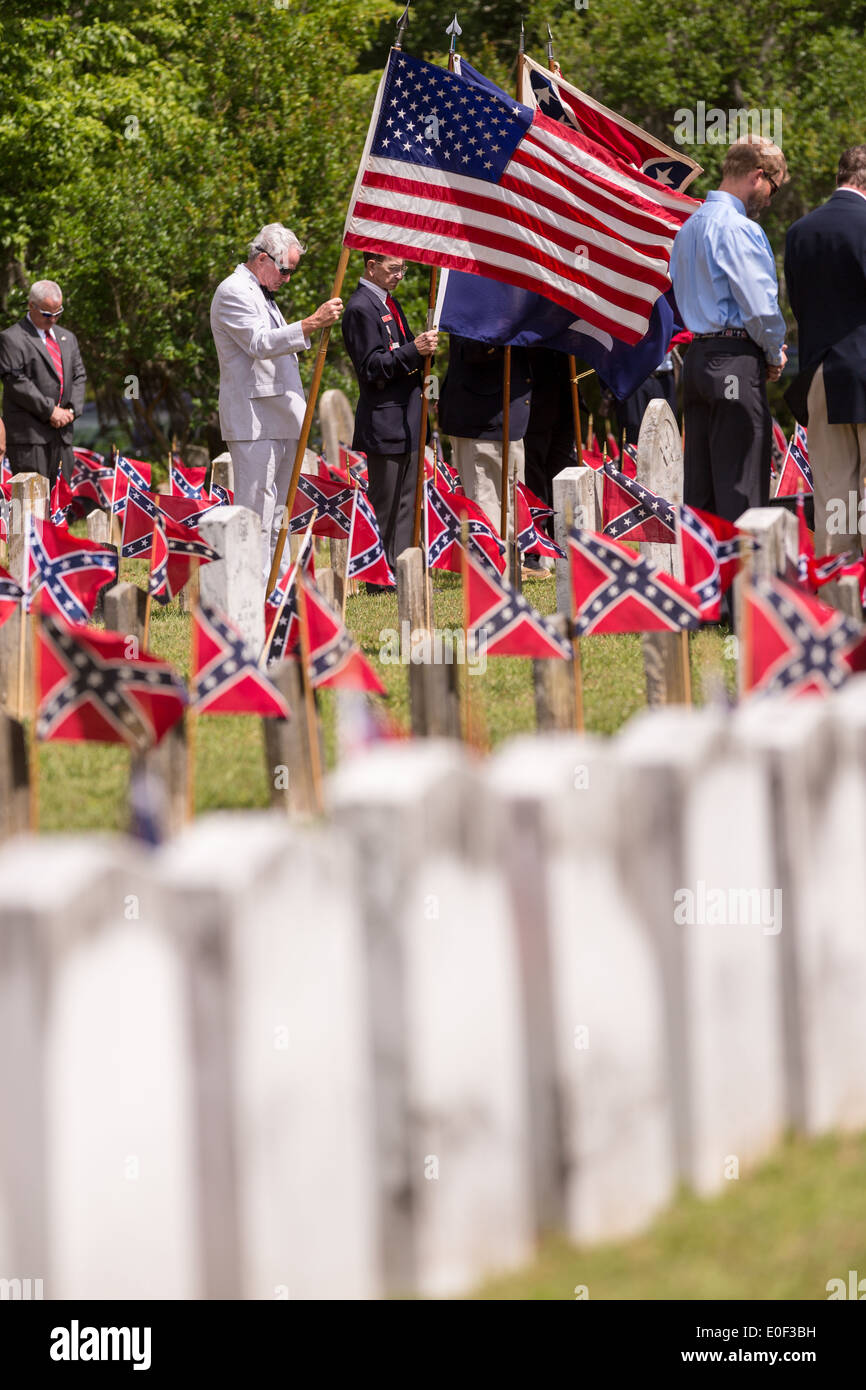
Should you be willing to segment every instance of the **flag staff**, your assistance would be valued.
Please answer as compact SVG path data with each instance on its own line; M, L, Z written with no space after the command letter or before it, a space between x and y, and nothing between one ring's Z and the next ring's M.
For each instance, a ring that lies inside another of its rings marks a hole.
M266 639L259 663L260 669L266 669L271 645L290 593L294 577L290 575L275 618ZM314 508L307 531L301 544L295 564L296 571L301 564L303 553L318 515L318 509ZM313 547L315 543L313 539Z
M511 345L507 343L504 347L503 364L503 398L501 456L501 502L500 533L507 546L507 536L509 505L510 400L511 382ZM522 20L517 64L516 99L521 100L523 66L525 53L525 34Z
M751 539L747 533L741 533L740 544L740 572L737 582L740 588L739 614L741 631L738 635L739 687L741 697L751 690L752 655L752 614L749 599L751 584Z
M323 807L322 774L314 693L309 673L309 634L307 626L305 589L302 564L298 569L297 581L297 604L298 608L300 676L304 697L305 715L310 749L311 769L315 804L317 811L321 814Z
M195 792L199 711L191 703L186 712L187 723L186 730L186 821L191 822L195 817ZM196 620L199 604L199 593L195 591L191 612L190 657L190 680L194 681L198 665L198 625Z
M462 599L462 621L464 641L464 675L461 687L463 694L463 732L464 740L467 745L472 745L472 720L469 682L470 678L468 656L469 651L468 638L470 618L469 581L469 521L465 510L461 522L461 577Z
M29 828L32 834L39 831L39 783L40 765L37 729L40 700L40 651L41 627L37 610L35 608L30 615L32 654L32 711L29 729L29 778L30 788L29 811ZM22 609L22 628L26 620Z

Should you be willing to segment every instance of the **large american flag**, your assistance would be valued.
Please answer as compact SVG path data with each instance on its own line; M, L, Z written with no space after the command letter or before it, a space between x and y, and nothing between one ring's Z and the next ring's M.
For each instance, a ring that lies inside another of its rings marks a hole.
M579 132L512 99L464 62L456 74L392 49L380 87L346 222L343 244L482 275L541 294L613 337L634 345L646 334L654 301L669 288L668 261L674 235L696 203L682 194L666 193L683 211L663 207L650 196L652 181Z

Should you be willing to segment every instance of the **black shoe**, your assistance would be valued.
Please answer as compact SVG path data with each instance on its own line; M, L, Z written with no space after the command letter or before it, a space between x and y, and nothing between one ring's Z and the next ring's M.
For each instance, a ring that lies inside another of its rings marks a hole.
M395 585L381 585L369 582L365 582L365 590L368 595L396 594L397 590Z

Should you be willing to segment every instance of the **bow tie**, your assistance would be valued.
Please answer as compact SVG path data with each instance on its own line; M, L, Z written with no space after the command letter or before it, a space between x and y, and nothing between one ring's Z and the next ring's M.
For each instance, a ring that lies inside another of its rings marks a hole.
M267 301L271 303L276 304L275 294L260 284L261 290Z

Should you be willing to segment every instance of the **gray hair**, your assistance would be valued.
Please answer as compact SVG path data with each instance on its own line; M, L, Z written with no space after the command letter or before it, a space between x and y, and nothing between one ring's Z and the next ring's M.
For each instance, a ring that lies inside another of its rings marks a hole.
M62 292L58 284L50 280L39 280L32 285L29 292L29 302L41 305L46 299L62 299Z
M249 244L247 261L251 262L256 256L262 252L275 257L279 261L284 261L289 251L296 246L302 255L305 249L293 232L280 223L272 223L264 226L255 239Z

